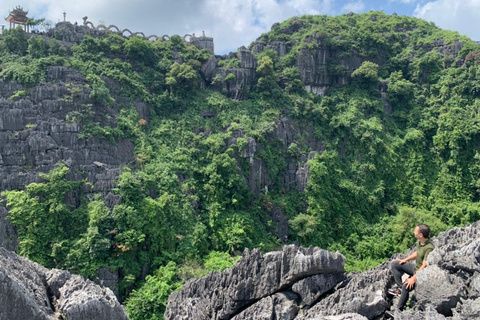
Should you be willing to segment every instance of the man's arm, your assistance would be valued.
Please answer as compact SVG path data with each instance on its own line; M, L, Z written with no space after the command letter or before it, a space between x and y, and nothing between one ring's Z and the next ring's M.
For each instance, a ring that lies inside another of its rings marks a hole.
M409 261L416 259L417 255L417 254L416 250L415 252L411 254L411 255L406 258L402 259L395 259L401 264L403 264Z
M415 273L413 276L407 279L406 280L404 283L405 284L407 289L412 289L416 281L417 276ZM422 265L417 271L417 272L424 269L427 265L427 261L425 260L423 260Z

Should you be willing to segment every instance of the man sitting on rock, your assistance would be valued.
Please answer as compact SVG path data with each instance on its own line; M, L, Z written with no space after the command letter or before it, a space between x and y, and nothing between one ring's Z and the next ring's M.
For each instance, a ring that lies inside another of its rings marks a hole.
M409 292L414 289L416 281L416 272L423 269L427 266L427 257L434 248L434 246L429 239L430 229L428 225L424 224L420 224L415 227L414 234L415 238L418 240L415 252L406 258L404 259L396 259L392 261L391 268L397 287L393 287L388 290L388 293L395 296L400 296L396 310L402 311L409 297ZM410 276L402 284L402 275L406 273ZM415 260L415 265L407 261ZM387 314L393 315L389 311Z

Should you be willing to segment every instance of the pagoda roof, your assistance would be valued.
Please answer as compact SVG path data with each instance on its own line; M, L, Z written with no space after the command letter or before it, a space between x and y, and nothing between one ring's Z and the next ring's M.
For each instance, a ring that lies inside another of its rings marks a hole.
M27 22L29 18L27 17L28 11L24 11L22 7L18 6L11 11L9 15L5 20L5 21L13 23L25 23Z

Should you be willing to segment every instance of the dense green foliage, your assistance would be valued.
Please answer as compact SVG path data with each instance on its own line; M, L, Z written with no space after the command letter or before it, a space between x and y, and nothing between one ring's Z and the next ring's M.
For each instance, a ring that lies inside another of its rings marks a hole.
M98 38L87 37L69 51L54 40L25 36L20 29L6 30L0 50L1 75L7 80L15 80L26 87L9 98L20 99L29 95L28 88L46 81L47 68L56 64L73 68L84 74L89 84L84 89L72 84L67 99L73 102L83 89L87 90L93 103L82 106L82 112L70 113L67 120L81 123L83 138L98 136L110 139L128 138L135 143L136 161L123 169L115 192L122 197L122 203L109 208L100 196L87 198L80 194L82 182L69 181L67 168L63 165L43 176L44 182L28 185L24 191L4 191L12 223L19 229L20 253L47 266L62 267L92 277L98 268L105 266L118 270L121 277L121 295L132 319L161 319L169 293L190 277L232 266L231 256L246 248L276 249L282 243L270 232L276 227L268 213L275 205L289 217L290 235L288 241L338 250L347 255L347 270L366 269L411 246L414 224L425 222L431 225L435 234L450 227L466 224L480 219L479 191L480 183L480 61L479 46L467 38L417 19L374 12L360 15L326 16L306 16L285 21L260 37L265 41L291 41L292 47L284 57L269 48L259 54L255 84L247 101L235 101L209 89L201 89L200 66L211 54L187 45L179 36L165 42L148 42L135 37L128 40L113 34ZM364 62L351 75L349 85L334 85L321 97L306 92L295 63L301 50L311 52L324 47L333 52L329 65L323 71L337 80L345 75L344 59L359 58ZM287 189L282 179L290 163L294 163L311 151L307 144L309 130L327 149L309 161L310 178L305 192ZM242 156L251 138L264 146L254 157L262 160L271 181L267 192L254 194L245 183L252 163ZM287 146L273 136L277 121L286 115L306 134ZM116 95L147 103L150 108L150 120L141 119L132 105L117 105ZM97 119L99 109L120 108L115 127L101 126ZM220 62L221 67L232 68L240 67L237 58ZM64 202L67 193L77 193L77 203ZM215 113L215 118L202 117L200 111L209 109ZM106 86L107 77L119 83L116 89ZM459 41L464 45L458 53L452 49ZM233 73L221 81L235 81ZM242 136L227 143L241 131ZM144 279L145 269L152 274Z

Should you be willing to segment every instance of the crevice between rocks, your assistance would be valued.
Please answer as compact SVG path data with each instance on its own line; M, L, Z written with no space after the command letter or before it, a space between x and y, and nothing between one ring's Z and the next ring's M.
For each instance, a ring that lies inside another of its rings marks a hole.
M315 275L315 274L311 275L307 275L294 280L290 283L280 287L279 289L273 292L254 300L248 300L252 302L246 304L242 307L238 309L238 311L232 314L229 318L224 320L230 320L258 302L263 299L274 295L278 293L289 291L298 297L294 300L297 305L299 310L303 309L307 310L316 304L330 295L334 293L338 290L346 286L352 280L349 278L344 279L331 289L321 295L307 307L308 306L300 306L301 296L297 293L292 290L293 285L297 282Z

